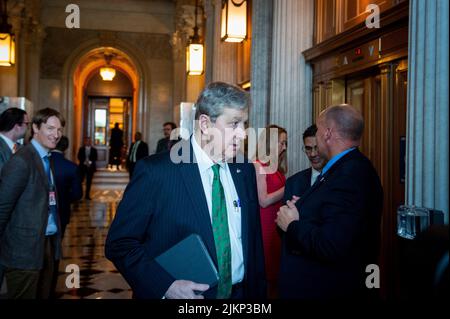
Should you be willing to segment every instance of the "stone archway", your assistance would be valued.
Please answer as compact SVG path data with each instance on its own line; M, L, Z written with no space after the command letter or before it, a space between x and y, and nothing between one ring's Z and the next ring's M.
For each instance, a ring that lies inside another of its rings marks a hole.
M116 41L113 43L100 45L99 41L90 41L80 45L67 59L63 69L62 84L62 101L61 110L67 121L66 128L67 134L72 142L72 148L69 157L75 160L77 149L81 146L83 136L82 132L83 120L83 116L82 112L85 101L83 89L86 82L105 62L102 55L104 51L112 52L116 57L111 62L112 66L118 69L128 77L133 85L132 130L132 134L137 130L145 131L147 124L145 120L148 110L144 107L147 103L147 97L149 94L149 78L146 68L139 62L144 60L137 50L134 50L129 44Z

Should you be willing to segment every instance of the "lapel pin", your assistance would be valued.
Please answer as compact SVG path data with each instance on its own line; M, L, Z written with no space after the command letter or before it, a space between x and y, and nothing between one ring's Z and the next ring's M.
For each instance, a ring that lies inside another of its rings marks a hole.
M236 173L240 173L241 171L242 170L238 169L237 168Z

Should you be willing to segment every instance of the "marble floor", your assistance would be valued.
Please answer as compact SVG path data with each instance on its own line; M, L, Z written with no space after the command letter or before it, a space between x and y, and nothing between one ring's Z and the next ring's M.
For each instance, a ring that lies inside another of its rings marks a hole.
M104 255L104 243L111 222L115 214L117 205L123 194L123 189L106 189L93 186L91 193L92 200L81 200L73 206L71 221L67 227L63 243L63 258L60 263L59 274L56 291L56 297L60 299L130 299L132 293L129 286L113 265ZM79 288L70 288L74 282L73 277L74 269L79 266Z

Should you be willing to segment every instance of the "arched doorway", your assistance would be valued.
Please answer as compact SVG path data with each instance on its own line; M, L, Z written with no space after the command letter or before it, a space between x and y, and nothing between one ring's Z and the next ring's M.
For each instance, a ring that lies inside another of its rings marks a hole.
M63 113L67 120L66 129L71 142L71 152L68 156L75 160L78 148L82 145L84 136L90 136L95 143L95 108L93 103L98 104L100 98L104 99L103 106L109 113L111 104L116 108L113 112L113 116L107 118L108 122L105 130L103 139L107 141L103 148L108 149L109 133L109 120L117 119L118 112L117 108L118 102L122 103L123 113L123 121L121 125L126 131L124 140L125 148L129 145L136 130L146 130L145 123L142 119L147 110L143 107L147 93L146 82L146 71L139 62L138 54L134 54L122 49L123 45L107 46L99 46L93 43L81 44L79 50L71 55L65 64L63 76L65 89L63 91ZM116 70L116 76L110 84L101 83L99 72L101 67L106 66L105 54L114 56L108 64ZM106 167L108 155L105 151L99 164Z
M131 142L132 132L133 88L132 82L124 72L117 70L113 80L105 80L101 77L98 69L92 71L90 75L86 80L86 84L84 87L84 97L86 101L83 104L83 137L87 136L92 138L92 142L98 153L97 167L102 168L107 167L107 164L111 162L112 155L110 151L110 146L111 134L113 127L117 124L123 132L123 139L124 145L121 158L123 162L126 155L126 151Z

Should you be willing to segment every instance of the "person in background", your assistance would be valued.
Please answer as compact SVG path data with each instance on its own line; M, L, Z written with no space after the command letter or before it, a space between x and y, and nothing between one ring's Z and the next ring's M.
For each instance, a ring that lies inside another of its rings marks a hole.
M4 164L8 161L13 154L17 152L20 147L18 143L19 140L25 137L30 123L28 115L24 110L12 107L14 108L9 108L0 114L0 174ZM3 269L0 264L0 296L6 294L6 284L3 284Z
M120 169L122 154L122 149L124 144L123 141L123 132L124 131L119 128L119 123L115 123L114 127L111 131L110 143L109 164L112 169L116 164L117 170L121 170Z
M84 145L80 148L78 152L77 157L79 161L79 167L81 175L82 182L86 176L86 182L85 199L90 200L90 192L93 176L96 170L96 163L98 156L96 148L92 146L91 137L84 137Z
M49 157L49 151L55 148L61 136L65 122L59 112L53 109L46 108L38 111L32 119L33 137L30 143L25 146L12 156L2 169L0 177L0 263L5 269L5 276L8 290L7 297L13 299L46 299L50 297L53 282L56 262L61 258L61 232L59 218L57 211L57 200L54 175Z
M337 105L326 108L318 117L316 138L319 155L328 161L321 173L312 186L299 198L284 198L287 204L280 208L276 221L283 233L279 288L280 298L319 299L365 299L371 297L373 291L366 286L366 267L370 264L377 264L380 244L380 233L381 213L383 202L383 192L380 179L372 164L358 149L364 129L363 117L357 109L349 105Z
M304 131L303 136L303 150L308 158L311 166L308 168L299 172L288 178L286 182L285 193L285 198L292 198L293 196L300 197L313 185L326 163L325 159L318 154L317 141L315 136L318 129L314 123Z
M20 147L18 143L19 140L24 138L27 132L30 122L28 115L24 110L17 108L12 107L6 110L0 114L0 172L2 167L9 159Z
M284 193L284 188L286 180L285 175L287 171L286 165L287 133L285 129L276 125L270 125L265 128L265 132L261 134L258 144L260 150L262 145L266 146L264 150L258 152L258 158L254 163L257 180L258 197L260 208L260 214L265 261L265 265L268 291L268 298L277 298L277 289L281 247L281 238L275 221L278 211L281 206ZM277 140L276 145L272 141ZM266 154L268 150L270 154Z
M131 179L134 169L136 162L145 157L149 155L148 144L143 141L142 140L142 136L141 132L136 132L134 138L135 136L135 141L130 147L130 148L127 159L127 167L129 172L130 178Z
M71 208L71 203L81 199L82 197L82 188L80 172L78 166L70 160L66 159L64 155L69 145L69 141L66 136L62 136L55 149L51 151L51 161L52 159L55 175L55 181L58 199L58 209L61 225L61 238L63 238L67 224L70 222Z
M156 153L158 153L170 150L171 146L174 146L172 145L178 141L176 140L171 140L170 137L172 130L176 129L177 127L176 123L171 122L167 122L163 124L163 129L164 137L158 141L157 146Z

